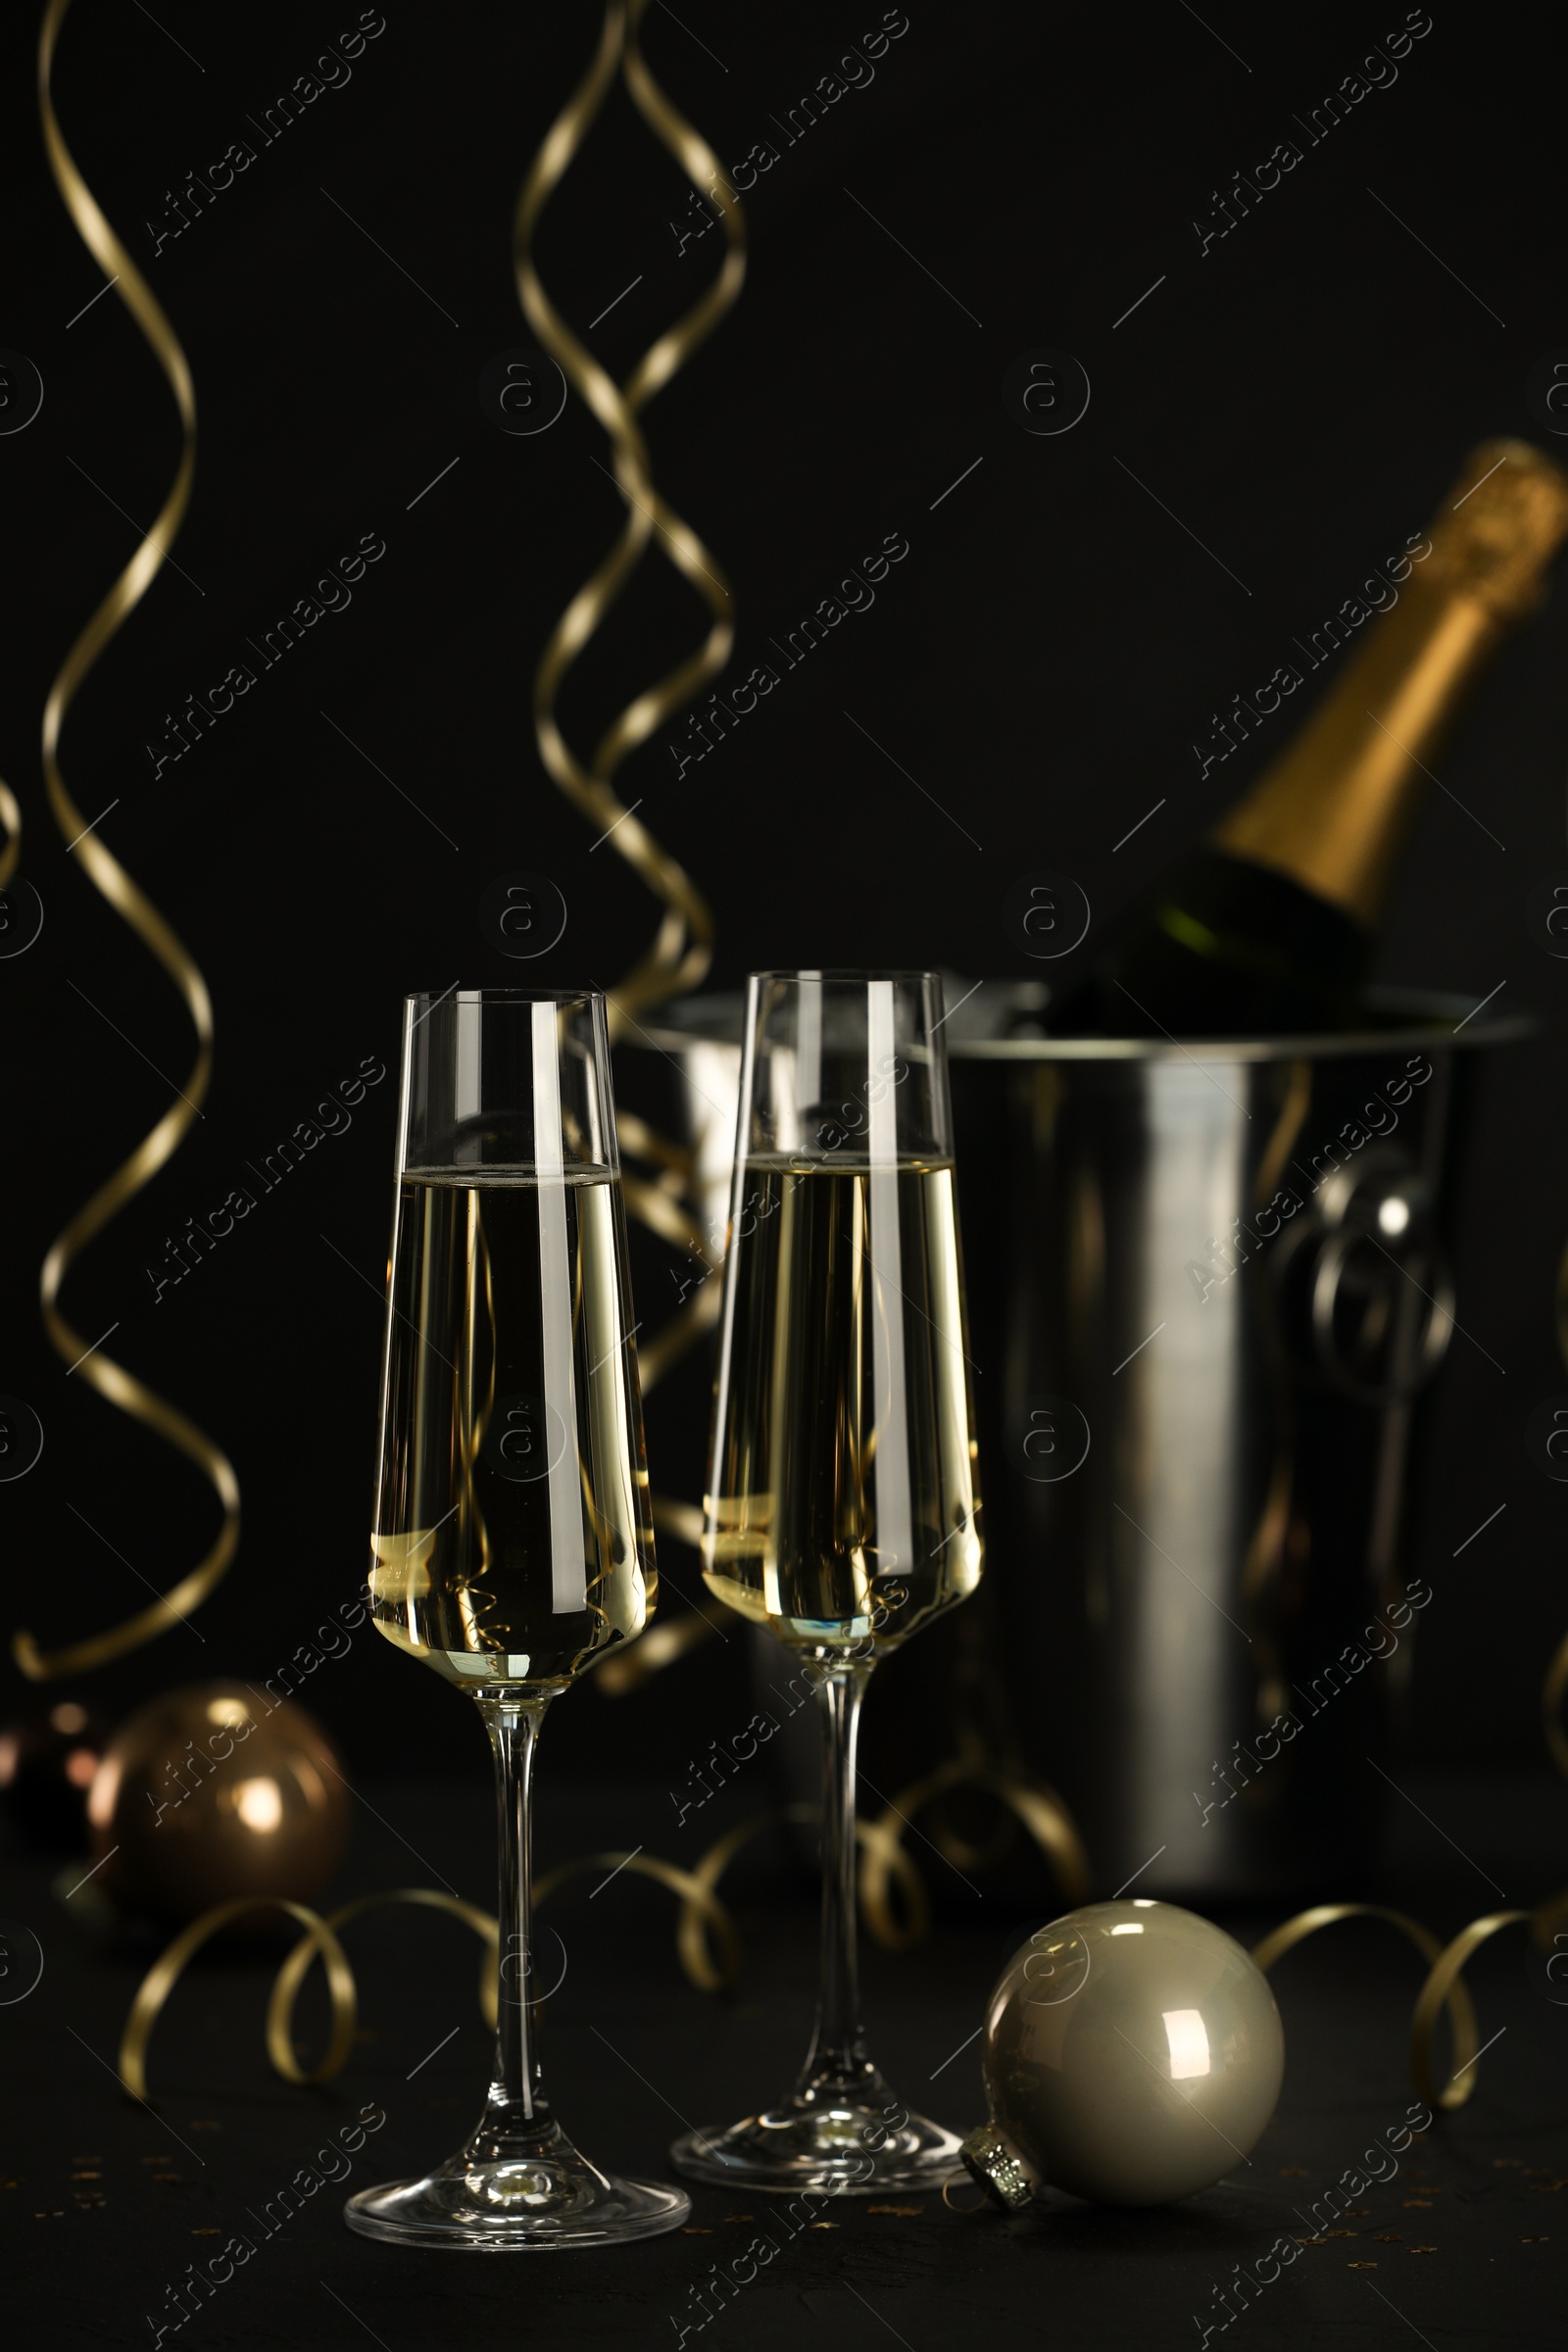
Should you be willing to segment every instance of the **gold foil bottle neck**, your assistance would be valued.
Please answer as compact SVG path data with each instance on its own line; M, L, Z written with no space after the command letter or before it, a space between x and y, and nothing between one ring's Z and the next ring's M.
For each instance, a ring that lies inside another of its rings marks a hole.
M1474 449L1430 531L1433 551L1422 569L1423 586L1442 594L1470 597L1482 603L1506 626L1526 618L1543 601L1547 567L1568 532L1568 474L1543 453L1518 440L1496 438Z
M1410 541L1410 564L1391 608L1369 625L1335 682L1258 781L1224 816L1210 838L1219 851L1279 872L1345 911L1369 931L1377 925L1402 839L1445 736L1483 664L1506 634L1541 605L1551 560L1568 534L1568 475L1546 455L1520 441L1496 438L1474 449L1419 548Z

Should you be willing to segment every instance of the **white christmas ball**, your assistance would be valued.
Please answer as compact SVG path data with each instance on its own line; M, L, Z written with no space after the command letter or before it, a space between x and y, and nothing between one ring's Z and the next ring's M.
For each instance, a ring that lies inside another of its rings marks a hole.
M1022 2206L1042 2182L1094 2201L1122 2205L1159 2204L1205 2188L1243 2163L1274 2112L1284 2070L1284 2042L1278 2012L1265 1979L1245 1949L1211 1923L1177 1907L1148 1899L1089 1905L1041 1928L1013 1957L993 1992L986 2020L983 2070L993 2119L963 2144L968 2167L1005 2205Z

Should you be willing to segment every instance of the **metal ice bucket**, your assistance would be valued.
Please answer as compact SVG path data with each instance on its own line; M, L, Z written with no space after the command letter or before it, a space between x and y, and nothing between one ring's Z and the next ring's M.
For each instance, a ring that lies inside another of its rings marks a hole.
M903 1744L889 1770L929 1770L961 1743L1052 1781L1079 1819L1099 1886L1212 1899L1351 1884L1370 1844L1383 1787L1374 1772L1425 1601L1401 1562L1402 1502L1420 1434L1420 1401L1456 1327L1446 1230L1449 1172L1476 1052L1528 1033L1528 1022L1483 1017L1468 1001L1383 993L1368 1002L1377 1026L1348 1036L1216 1045L1055 1040L1030 1035L1043 988L989 982L951 1017L950 1034L988 1572L950 1642L913 1643L877 1678L903 1689ZM713 998L666 1007L653 1042L675 1069L710 1217L722 1230L738 1068L740 1000ZM871 1713L888 1737L896 1695L888 1689ZM812 1786L815 1762L803 1736L799 1778Z

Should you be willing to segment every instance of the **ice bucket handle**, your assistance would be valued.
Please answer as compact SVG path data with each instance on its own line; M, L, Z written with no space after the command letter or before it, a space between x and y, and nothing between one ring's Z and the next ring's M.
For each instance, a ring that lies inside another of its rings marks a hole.
M1344 1394L1369 1406L1387 1408L1409 1401L1432 1377L1445 1356L1452 1335L1455 1291L1446 1260L1435 1247L1409 1251L1388 1248L1363 1228L1343 1226L1320 1239L1310 1297L1311 1329L1316 1362L1324 1377ZM1336 1313L1347 1294L1345 1277L1354 1255L1360 1250L1375 1250L1421 1294L1420 1323L1391 1374L1383 1380L1370 1380L1349 1361L1339 1332ZM1422 1282L1405 1259L1415 1255L1427 1280Z

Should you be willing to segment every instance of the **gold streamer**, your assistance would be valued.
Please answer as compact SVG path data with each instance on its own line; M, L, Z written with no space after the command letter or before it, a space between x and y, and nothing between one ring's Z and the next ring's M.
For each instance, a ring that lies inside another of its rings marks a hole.
M566 608L541 654L535 680L535 726L541 757L553 779L631 865L665 908L652 947L612 995L612 1034L624 1014L697 984L710 962L712 921L710 909L688 875L624 806L610 781L621 761L724 665L733 644L733 595L706 545L659 494L637 414L719 322L738 296L745 272L744 225L738 198L721 174L715 155L659 88L641 54L636 35L649 0L609 0L598 51L580 85L546 135L524 181L514 221L514 260L519 298L533 330L606 431L628 515L617 543ZM583 144L618 71L634 107L697 186L710 181L727 237L724 263L710 287L685 316L652 344L619 387L569 329L546 293L532 262L532 240L542 210ZM558 728L554 704L564 677L625 586L656 530L665 554L712 612L712 626L699 651L627 705L611 724L585 768Z
M492 2031L497 2019L498 1927L494 1916L445 1891L416 1887L364 1896L324 1917L307 1905L278 1897L238 1898L213 1907L179 1933L155 1962L136 1992L122 2037L118 2063L121 2080L130 2095L147 2104L147 2052L154 2026L187 1962L228 1923L255 1910L282 1910L306 1931L278 1969L268 2002L265 2042L273 2071L297 2085L318 2085L338 2073L351 2053L358 2012L356 1982L337 1931L368 1910L400 1903L441 1910L468 1925L485 1944L479 1986L481 2009ZM1357 1916L1378 1918L1404 1933L1429 1964L1412 2018L1409 2067L1416 2091L1434 2112L1451 2112L1470 2098L1479 2075L1476 2018L1461 1973L1476 1950L1508 1926L1526 1923L1544 1949L1557 1922L1568 1919L1568 1893L1529 1911L1510 1909L1471 1921L1446 1947L1421 1922L1386 1906L1358 1903L1317 1905L1289 1919L1256 1945L1251 1956L1263 1972L1318 1930ZM796 1804L756 1815L716 1838L691 1872L642 1853L612 1851L579 1856L545 1875L535 1891L538 1904L567 1879L594 1871L629 1871L662 1885L679 1896L676 1947L687 1978L700 1991L718 1991L735 1983L742 1964L740 1937L716 1886L736 1855L761 1831L782 1821L816 1820L816 1807ZM906 1949L928 1931L930 1906L923 1882L892 1824L909 1825L899 1806L890 1805L878 1821L858 1823L862 1916L880 1942ZM1012 1782L1006 1798L1054 1862L1073 1905L1087 1894L1086 1865L1076 1832L1054 1792ZM314 2070L301 2065L293 2045L293 2005L317 1956L325 1966L332 2026L326 2051ZM911 1810L970 1779L1003 1795L1005 1774L969 1773L952 1763L903 1793ZM1448 2074L1439 2082L1432 2064L1433 2032L1446 2009L1453 2042ZM900 1882L906 1909L901 1925L887 1894L893 1878Z
M70 0L47 0L39 41L39 104L45 147L56 184L81 237L142 331L172 389L182 424L182 453L173 483L151 528L67 655L46 701L42 726L42 757L48 799L63 837L103 896L164 966L186 1004L196 1035L197 1053L185 1089L134 1151L63 1229L42 1263L40 1293L44 1327L59 1355L111 1403L156 1431L197 1465L216 1491L224 1516L219 1536L201 1561L158 1600L111 1629L46 1653L26 1629L13 1636L13 1653L23 1672L34 1681L88 1670L133 1649L188 1616L221 1579L239 1539L239 1489L227 1456L190 1420L77 1333L58 1310L57 1298L68 1269L96 1234L169 1161L197 1115L210 1082L213 1029L211 1003L201 971L166 920L93 833L66 788L57 758L61 730L72 703L98 656L153 583L189 503L195 459L195 402L189 368L169 321L83 180L60 131L50 92L54 53Z
M885 1807L863 1855L859 1886L861 1913L869 1933L887 1949L906 1949L924 1934L929 1915L922 1883L914 1872L922 1909L900 1923L890 1896L894 1860L913 1869L899 1840L914 1815L939 1796L968 1786L990 1793L1014 1814L1052 1865L1070 1906L1082 1903L1090 1892L1090 1870L1081 1838L1066 1807L1054 1790L1004 1768L955 1758L909 1786Z
M1568 1916L1568 1893L1562 1893L1532 1909L1507 1909L1473 1920L1445 1946L1430 1930L1406 1914L1378 1904L1356 1903L1318 1905L1291 1917L1255 1946L1251 1957L1265 1974L1279 1958L1321 1929L1351 1917L1376 1917L1397 1928L1416 1945L1430 1966L1413 2010L1409 2052L1412 2082L1423 2101L1436 2112L1453 2112L1470 2098L1479 2075L1476 2018L1461 1973L1475 1951L1509 1925L1529 1924L1534 1941L1544 1947L1556 1922ZM1446 2009L1453 2042L1448 2073L1440 2082L1433 2067L1432 2044L1438 2018Z
M184 1968L197 1951L232 1920L256 1910L282 1910L306 1931L278 1968L269 1999L264 2039L274 2072L293 2084L320 2084L340 2072L352 2049L358 2010L357 1983L337 1932L368 1911L400 1903L438 1910L466 1923L485 1943L479 1982L480 2008L491 2031L497 2024L499 1932L496 1917L455 1895L431 1888L404 1888L364 1896L324 1916L305 1904L278 1897L236 1898L209 1908L175 1936L147 1973L132 2001L119 2050L119 2073L128 2093L147 2102L146 2057L152 2031ZM741 1963L741 1946L733 1921L712 1887L718 1874L708 1855L695 1874L647 1856L609 1853L577 1857L545 1875L534 1892L538 1906L561 1882L593 1869L626 1869L664 1885L680 1898L676 1943L685 1974L700 1990L716 1990L733 1982ZM303 2069L293 2049L293 2013L298 1994L318 1955L325 1965L332 2025L327 2049L315 2069Z
M533 715L541 758L553 780L635 870L664 909L652 946L610 996L611 1036L615 1038L639 1008L697 985L710 963L713 924L709 906L681 865L661 847L615 792L611 779L626 757L725 664L733 645L733 594L706 545L658 493L638 414L720 321L738 296L745 274L744 221L738 198L721 173L715 154L660 90L639 49L638 30L649 0L608 0L599 47L583 80L544 137L521 189L514 221L514 262L519 300L534 332L606 431L627 518L616 544L566 608L541 654L535 676ZM725 260L711 284L681 319L656 339L619 387L570 330L546 292L533 263L533 238L545 205L577 155L618 74L642 118L698 187L710 182L723 220ZM566 742L554 710L563 680L624 588L657 531L665 554L712 612L704 646L623 709L602 737L586 768ZM691 1174L691 1156L627 1113L617 1121L624 1148L659 1166L655 1184L628 1177L623 1185L630 1213L712 1264L702 1238L677 1205ZM644 1393L710 1329L719 1309L716 1291L709 1284L639 1351ZM602 1675L606 1690L623 1690L705 1639L707 1620L689 1617L644 1650L642 1673Z
M327 1969L333 2034L319 2067L309 2073L300 2069L287 2036L270 2009L266 2042L272 2067L287 2080L299 2083L324 2082L344 2064L352 2046L356 2020L356 1988L351 1969L331 1924L307 1905L278 1897L241 1897L212 1907L182 1931L160 1955L137 1990L122 2037L118 2062L121 2082L133 2098L147 2102L146 2055L152 2030L180 1973L194 1953L231 1920L258 1910L282 1910L305 1927L308 1947L320 1950Z
M594 1870L630 1873L651 1879L681 1896L681 1906L677 1919L677 1948L685 1973L697 1988L714 1992L734 1982L742 1963L739 1937L729 1913L712 1890L717 1872L709 1873L710 1853L692 1874L645 1853L607 1852L576 1857L546 1874L537 1886L535 1900L541 1906L549 1892L568 1879ZM719 1957L715 1960L707 1938L710 1928L718 1937Z
M478 1907L447 1892L425 1888L393 1890L362 1897L334 1912L320 1924L331 1934L368 1910L400 1903L438 1910L460 1919L484 1940L487 1949L481 1962L479 1992L481 2010L491 2031L497 2026L499 1956L498 1920ZM295 1998L318 1951L328 1960L328 1987L336 2021L339 2009L338 1987L331 1971L328 1947L318 1936L307 1934L291 1950L278 1971L269 2002L267 2033L269 2050L278 2071L291 2081L316 2082L324 2080L337 2071L348 2051L336 2056L336 2039L318 2072L310 2077L291 2072L279 2060L278 2052L286 2053L292 2063L292 2023ZM346 1979L351 2012L356 1997L352 1972Z

